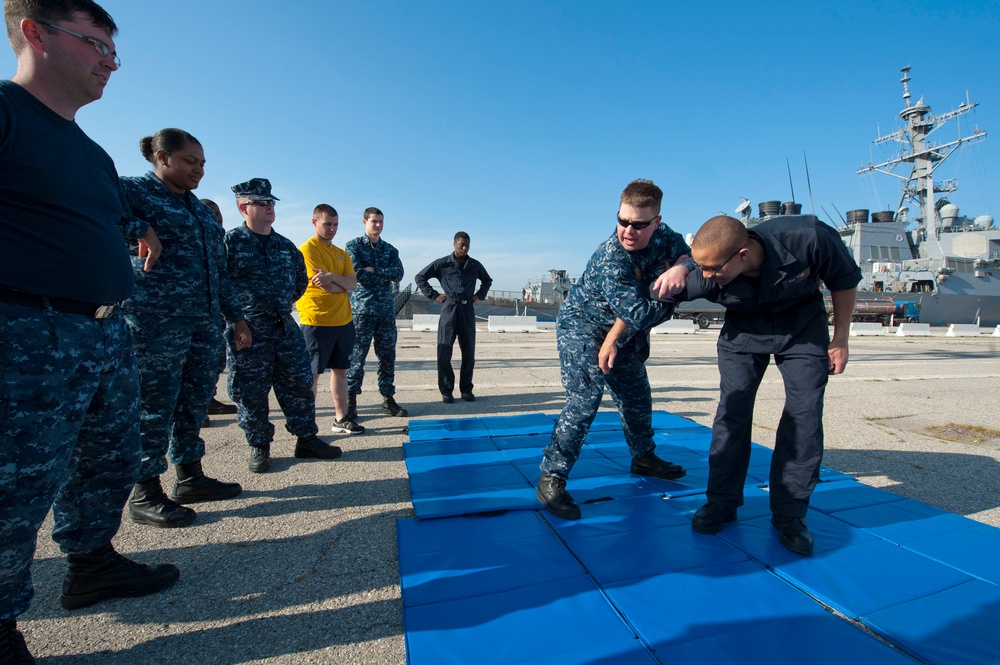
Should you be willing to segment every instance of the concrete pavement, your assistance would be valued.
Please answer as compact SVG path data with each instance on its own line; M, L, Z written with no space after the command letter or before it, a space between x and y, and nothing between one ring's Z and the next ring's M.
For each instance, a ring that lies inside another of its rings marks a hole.
M146 598L115 600L74 612L62 611L57 600L66 563L51 539L51 518L42 529L34 567L36 598L19 623L34 654L45 664L180 663L401 663L405 661L395 543L395 519L412 516L402 452L406 420L381 416L371 356L364 394L359 399L360 422L369 429L365 435L328 437L346 450L342 459L328 462L292 459L294 442L271 398L278 435L272 447L273 472L251 475L246 468L247 447L233 416L212 416L213 426L203 430L208 452L203 462L209 475L244 484L244 494L230 502L195 505L199 519L190 528L159 530L124 521L115 547L142 562L173 562L181 568L181 579L174 588ZM931 338L854 337L847 374L831 379L826 401L827 465L866 482L1000 527L1000 337L946 338L937 328ZM563 401L554 334L488 334L482 326L478 334L475 403L442 404L436 389L435 335L400 330L395 398L416 419L560 411ZM710 426L719 392L714 348L717 326L694 335L655 335L648 369L656 407ZM772 365L761 388L754 417L754 441L771 446L784 395L780 376ZM323 437L334 419L328 383L321 380L317 414ZM164 476L164 485L173 484L172 470Z

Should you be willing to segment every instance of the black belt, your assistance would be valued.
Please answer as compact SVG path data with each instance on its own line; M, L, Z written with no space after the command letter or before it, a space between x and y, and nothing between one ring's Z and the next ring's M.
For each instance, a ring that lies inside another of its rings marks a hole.
M65 298L51 297L25 292L0 288L0 302L7 304L38 309L52 309L58 312L86 316L97 319L109 318L117 308L118 304L99 305Z
M459 299L449 296L447 296L448 299L463 305L467 304L472 301L468 300Z

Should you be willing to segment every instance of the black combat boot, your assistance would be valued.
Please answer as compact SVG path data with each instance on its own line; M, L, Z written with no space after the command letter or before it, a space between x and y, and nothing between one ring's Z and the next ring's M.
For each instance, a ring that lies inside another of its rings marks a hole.
M189 463L175 466L177 477L172 496L177 503L184 504L231 499L240 494L243 488L237 483L226 483L207 476L203 473L201 461Z
M229 404L221 402L213 397L208 406L207 413L211 415L235 414L238 410L236 404Z
M96 551L86 554L70 554L68 558L69 568L63 583L61 606L66 609L79 609L110 598L143 596L172 586L179 578L179 568L170 564L150 565L140 564L117 553L110 543Z
M342 449L336 445L328 444L314 434L306 437L298 437L294 454L295 458L302 459L335 459L340 457L342 453Z
M576 520L581 518L581 511L578 505L571 495L566 490L566 481L557 477L544 474L540 476L537 486L536 496L549 512L558 517L568 520Z
M15 619L0 620L0 664L27 665L37 663L28 650L24 638L17 628Z
M392 396L384 398L382 409L382 414L398 417L408 417L408 411L398 405Z
M349 393L347 397L347 411L345 419L351 421L355 421L357 418L357 395Z
M128 503L129 514L133 522L163 528L175 528L187 526L194 522L196 518L195 511L180 505L167 497L162 489L159 476L149 480L136 483Z

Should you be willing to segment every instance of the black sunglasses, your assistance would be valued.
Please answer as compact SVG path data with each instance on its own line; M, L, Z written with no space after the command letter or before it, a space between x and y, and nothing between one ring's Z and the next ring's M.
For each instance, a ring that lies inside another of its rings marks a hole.
M631 227L638 231L644 230L661 217L659 214L650 220L646 221L632 221L624 220L620 217L620 213L616 213L617 222L619 226L626 228Z

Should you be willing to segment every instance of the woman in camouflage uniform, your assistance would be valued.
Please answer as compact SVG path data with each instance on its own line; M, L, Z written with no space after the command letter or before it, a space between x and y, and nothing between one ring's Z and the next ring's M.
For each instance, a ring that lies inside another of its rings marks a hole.
M141 177L120 178L126 201L123 231L132 251L136 285L135 294L122 304L134 340L141 385L142 468L128 505L132 521L158 527L183 527L195 521L195 511L180 504L229 499L242 492L238 483L224 483L204 475L200 462L206 450L199 434L217 380L216 367L222 343L221 315L236 326L237 336L249 345L250 334L232 290L225 266L223 231L210 209L193 194L204 174L205 157L201 144L188 133L171 127L139 141L142 153L155 169ZM145 272L137 240L152 228L162 245L162 254L151 270ZM167 468L167 454L178 472L172 498L164 494L159 477Z

